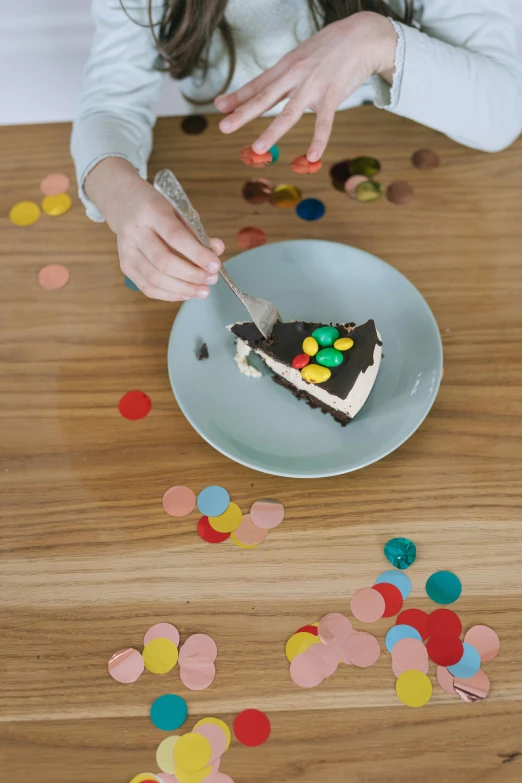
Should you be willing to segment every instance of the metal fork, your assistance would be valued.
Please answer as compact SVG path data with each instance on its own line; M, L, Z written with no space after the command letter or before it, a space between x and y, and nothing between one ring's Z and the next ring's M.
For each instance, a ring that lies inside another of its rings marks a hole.
M154 186L167 200L188 227L205 247L212 250L209 238L201 222L199 215L193 207L177 178L170 170L165 169L158 172L154 179ZM222 266L220 272L222 278L245 307L249 313L253 321L263 336L268 340L272 334L274 325L282 320L277 308L268 301L250 296L241 290Z

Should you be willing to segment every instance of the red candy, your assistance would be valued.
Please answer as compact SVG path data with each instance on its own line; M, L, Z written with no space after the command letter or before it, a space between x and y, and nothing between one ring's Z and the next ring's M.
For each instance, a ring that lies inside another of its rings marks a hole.
M401 592L395 585L387 583L381 583L373 586L373 589L380 593L383 597L385 601L385 610L382 616L386 618L396 615L401 611L403 604L403 598Z
M305 625L297 630L295 633L305 632L313 635L318 636L318 628L317 626L309 625Z
M215 544L220 543L226 540L230 537L230 533L222 533L213 529L210 524L207 516L202 516L198 522L197 527L197 531L202 539L209 543Z
M308 160L305 155L302 155L293 160L291 167L295 173L300 174L311 174L315 173L320 170L322 166L322 162L321 160L313 162Z
M461 660L464 650L462 641L456 636L440 634L432 636L427 643L427 651L430 658L433 662L440 666L451 666L457 663Z
M272 161L272 156L269 151L259 154L254 151L251 146L247 146L240 151L240 159L247 165L257 168L267 167Z
M310 360L310 356L303 353L303 354L296 355L292 361L292 367L299 370L303 368L309 364Z
M423 641L429 637L428 624L428 614L422 610L413 608L411 609L407 609L401 612L397 618L396 625L405 624L415 628L420 634Z
M462 624L457 614L451 610L443 608L432 611L428 617L428 631L430 636L442 634L448 636L448 635L458 637L462 631Z

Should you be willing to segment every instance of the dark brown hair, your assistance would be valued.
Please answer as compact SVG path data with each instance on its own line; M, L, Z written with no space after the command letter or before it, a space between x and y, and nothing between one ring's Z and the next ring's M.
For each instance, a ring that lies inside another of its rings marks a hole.
M225 18L227 0L165 0L164 14L157 24L153 19L152 10L152 0L149 0L149 21L162 62L157 66L169 72L174 79L182 79L198 71L204 80L209 68L208 55L210 42L214 32L219 29L229 55L229 66L227 78L221 92L226 92L232 79L236 62L235 48L231 29ZM399 17L384 0L307 0L317 27L328 25L361 11L372 11L411 25L413 15L413 0L404 0L404 15ZM206 103L212 100L214 96L203 101L194 103ZM125 0L120 0L123 6Z

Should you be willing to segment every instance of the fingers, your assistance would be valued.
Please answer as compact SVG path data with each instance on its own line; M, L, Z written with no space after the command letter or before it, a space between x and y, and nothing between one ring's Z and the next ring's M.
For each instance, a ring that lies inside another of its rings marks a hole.
M211 238L211 244L213 249L215 253L219 256L224 252L225 246L224 242L221 239L217 238Z
M306 156L309 161L313 162L320 161L328 143L331 134L336 108L332 106L324 106L317 112L314 135Z
M226 113L232 112L239 106L252 98L260 91L266 88L272 81L283 73L288 69L287 62L284 57L280 62L257 77L236 91L227 95L221 95L216 98L214 103L219 112Z
M141 251L157 270L163 274L195 285L211 285L217 282L218 272L210 272L177 255L152 231L148 231L138 246Z
M253 144L252 148L256 153L260 154L268 150L297 123L303 114L306 107L299 94L298 94L290 100L270 125Z
M210 292L207 285L195 285L163 273L152 264L137 247L131 250L120 250L122 272L132 280L145 295L151 298L167 301L182 301L195 298L206 298Z
M214 274L219 271L221 264L216 254L203 246L190 231L176 216L172 208L165 201L165 206L162 210L157 208L150 214L149 225L164 242L175 251L181 254L203 270L210 274Z
M239 105L229 116L222 120L219 124L220 129L225 133L232 133L249 122L260 116L286 97L294 85L292 73L289 73L273 80L270 84L261 88L249 99Z

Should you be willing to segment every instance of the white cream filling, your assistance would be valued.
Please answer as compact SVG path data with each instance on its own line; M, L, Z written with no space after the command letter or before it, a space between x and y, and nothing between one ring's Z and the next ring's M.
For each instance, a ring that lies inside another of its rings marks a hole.
M326 405L353 418L364 405L373 387L379 370L382 353L382 345L376 345L374 350L373 363L366 371L360 373L354 385L344 400L335 396L319 385L306 382L302 377L300 371L293 368L275 359L259 349L253 348L237 337L237 351L235 361L243 373L237 356L241 354L246 362L246 357L252 350L261 357L264 362L272 371L286 380L299 390L304 391ZM382 342L381 335L377 332L380 341ZM249 370L254 369L247 363ZM234 325L226 327L230 329ZM247 371L245 374L250 375Z
M237 343L235 361L241 373L248 377L258 378L262 377L262 373L254 367L248 363L247 359L252 350L248 344L238 338L237 339Z

